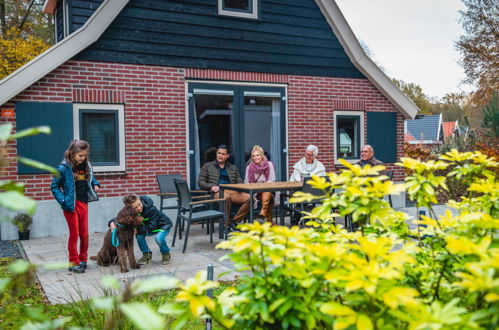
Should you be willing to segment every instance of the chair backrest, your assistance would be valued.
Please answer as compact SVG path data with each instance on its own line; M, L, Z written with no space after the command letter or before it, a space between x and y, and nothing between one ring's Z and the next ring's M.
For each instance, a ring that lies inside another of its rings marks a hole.
M179 206L183 209L190 209L192 200L190 191L186 181L177 179L173 179L176 189Z
M387 178L391 181L393 178L394 171L392 170L387 170L382 174L384 174L389 177Z
M307 181L308 181L312 178L310 177L305 177L303 182L303 186L302 191L306 193L308 193L314 196L324 196L324 191L320 190L322 189L317 189L310 185ZM317 200L311 201L314 202L318 202L322 199L320 198L315 199ZM325 176L326 180L329 180L329 177Z
M182 175L178 173L179 174L162 174L156 175L157 180L160 192L161 193L176 193L176 189L174 183L174 179L182 180ZM168 197L172 199L173 196ZM167 195L166 197L162 197L164 198L168 198Z

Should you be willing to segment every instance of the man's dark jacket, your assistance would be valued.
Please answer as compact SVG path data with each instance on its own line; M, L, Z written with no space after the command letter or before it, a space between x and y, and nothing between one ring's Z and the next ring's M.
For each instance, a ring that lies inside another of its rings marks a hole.
M147 196L140 196L140 199L143 205L143 209L141 213L144 218L144 220L141 226L137 227L137 234L142 235L154 233L160 230L166 230L172 227L172 222L165 214L155 207L151 198Z
M201 169L198 180L198 185L201 189L206 190L210 190L212 186L217 186L219 181L220 168L216 160L211 162L205 163ZM225 166L230 183L242 183L243 181L240 176L237 170L236 166L226 161Z
M370 160L364 161L361 159L357 164L363 167L368 164L372 166L381 165L384 163L374 157L374 156L369 159Z

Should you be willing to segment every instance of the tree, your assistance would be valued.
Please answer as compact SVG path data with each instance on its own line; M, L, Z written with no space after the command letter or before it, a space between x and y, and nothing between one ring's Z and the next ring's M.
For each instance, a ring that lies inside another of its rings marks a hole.
M470 83L476 83L478 87L477 91L473 94L473 100L476 105L485 104L492 96L493 91L499 90L499 2L496 0L462 0L467 8L465 11L460 11L462 16L460 20L465 31L465 35L461 36L456 43L456 48L463 56L461 62L464 68L467 77L463 82Z
M53 43L53 29L52 18L48 15L42 12L43 0L0 0L0 79L2 79L45 50Z
M499 136L499 95L497 91L495 91L492 98L486 106L482 109L483 117L482 123L482 127L486 129L490 132L492 136L498 138Z
M430 101L428 97L424 93L421 87L414 83L407 83L401 80L393 78L392 81L396 87L397 87L420 109L420 113L425 114L430 114Z

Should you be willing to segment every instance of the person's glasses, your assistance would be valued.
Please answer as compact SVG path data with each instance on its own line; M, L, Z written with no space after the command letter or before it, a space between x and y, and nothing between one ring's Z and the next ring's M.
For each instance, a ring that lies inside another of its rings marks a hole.
M305 153L305 156L312 157L313 157L313 153L309 154L310 153Z
M361 151L361 153L369 153L369 151L363 150L365 151Z

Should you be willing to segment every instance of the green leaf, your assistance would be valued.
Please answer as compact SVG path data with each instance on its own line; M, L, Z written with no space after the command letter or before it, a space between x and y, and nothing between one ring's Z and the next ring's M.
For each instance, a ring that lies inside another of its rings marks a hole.
M0 293L4 292L7 286L12 280L11 278L0 278Z
M28 128L8 137L8 140L18 139L21 138L36 135L43 133L44 134L50 134L51 130L49 126L40 126L36 127Z
M164 314L174 315L178 315L182 314L186 312L186 310L182 305L173 303L166 303L164 304L158 308L158 312Z
M175 288L181 283L177 278L170 276L158 276L134 282L132 286L132 290L134 294L138 294L148 292L163 290Z
M36 168L50 173L56 176L59 176L59 173L55 167L50 166L38 161L23 157L18 157L18 161L24 164L33 168Z
M187 314L175 320L171 326L170 330L179 330L183 329L189 318L189 314Z
M369 330L373 329L373 324L369 317L367 315L363 314L358 314L356 324L357 329Z
M31 264L28 262L24 260L18 260L14 262L10 264L9 263L8 270L11 271L13 273L19 274L27 272L30 267Z
M0 125L0 141L6 141L9 137L13 127L13 125L9 123L8 124L4 124Z
M8 191L0 193L0 207L2 207L10 210L21 211L25 211L31 215L35 212L36 208L36 202L33 200L25 196L18 191Z
M105 289L106 288L118 290L120 289L120 284L118 280L113 276L106 276L101 279L101 283Z
M112 297L107 297L103 298L93 298L92 300L92 304L95 308L108 312L112 311L114 308L114 298Z
M128 317L137 328L145 330L160 330L164 329L164 325L165 321L163 317L154 311L148 304L142 303L127 303L120 306L121 311Z
M350 308L335 302L324 303L320 308L321 312L322 312L329 315L338 316L344 316L353 315L357 314L351 309Z
M279 298L281 299L278 299L271 304L269 308L269 311L272 312L284 303L288 299L284 298Z
M12 181L5 180L1 180L3 181L0 181L0 189L2 189L8 191L17 191L21 193L24 193L25 187L24 183Z
M42 267L43 269L52 270L64 269L70 267L71 265L71 263L65 262L60 262L58 263L53 263L43 264Z

